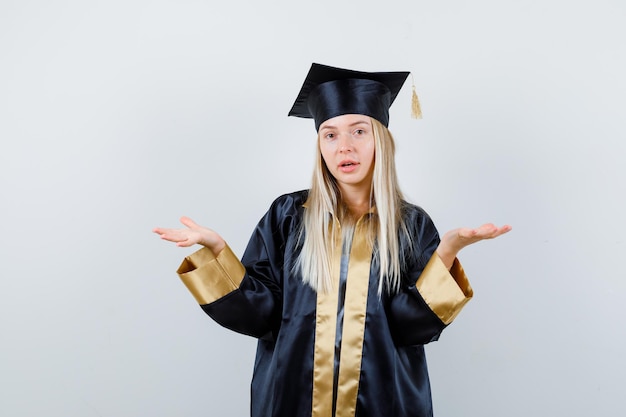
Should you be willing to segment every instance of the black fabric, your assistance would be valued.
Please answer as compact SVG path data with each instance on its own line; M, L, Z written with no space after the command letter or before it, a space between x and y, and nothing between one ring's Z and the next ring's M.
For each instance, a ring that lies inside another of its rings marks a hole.
M302 282L299 272L292 269L299 251L298 234L307 195L306 190L279 197L256 227L242 260L247 272L239 288L221 299L202 307L205 312L218 322L233 330L259 338L251 390L252 398L251 417L311 417L316 313L316 292ZM371 266L362 361L355 417L432 417L431 393L423 345L437 339L445 326L427 305L415 287L415 283L439 243L439 236L430 218L421 208L406 203L403 211L413 242L401 239L404 268L402 288L398 294L378 296L378 263L374 257Z

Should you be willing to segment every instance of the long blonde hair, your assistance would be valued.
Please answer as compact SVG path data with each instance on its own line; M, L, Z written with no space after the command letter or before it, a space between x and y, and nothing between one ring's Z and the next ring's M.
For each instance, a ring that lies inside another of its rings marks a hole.
M401 276L401 259L399 237L401 232L410 238L402 216L402 205L403 197L398 184L395 163L395 142L388 129L375 119L371 118L375 143L374 169L370 197L370 208L374 210L368 221L370 233L369 238L376 242L374 255L378 260L380 269L378 292L380 296L385 288L388 292L395 292L400 288ZM301 231L302 248L295 267L300 269L303 281L316 290L326 292L332 288L331 275L331 264L332 254L335 249L334 235L335 221L352 223L345 206L341 200L341 194L336 181L325 164L318 146L317 158L313 174L312 185L307 199Z

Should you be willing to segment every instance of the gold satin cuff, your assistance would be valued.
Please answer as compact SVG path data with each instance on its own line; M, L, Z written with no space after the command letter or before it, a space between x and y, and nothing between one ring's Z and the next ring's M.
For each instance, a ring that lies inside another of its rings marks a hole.
M436 253L434 253L417 281L416 286L421 295L434 313L441 319L444 324L450 324L459 313L464 306L473 296L473 291L470 285L467 277L458 259L455 259L453 265L449 271Z
M178 269L177 273L185 285L200 305L209 304L223 297L238 288L245 274L245 268L227 244L216 258L210 249L204 247L185 258Z

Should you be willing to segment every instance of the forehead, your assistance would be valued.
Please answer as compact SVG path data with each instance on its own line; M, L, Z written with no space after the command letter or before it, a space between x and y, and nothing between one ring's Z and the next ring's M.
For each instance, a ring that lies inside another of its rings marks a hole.
M348 127L359 125L366 125L371 126L371 119L369 116L357 114L347 114L343 115L337 116L323 122L320 126L320 130L325 129L337 128Z

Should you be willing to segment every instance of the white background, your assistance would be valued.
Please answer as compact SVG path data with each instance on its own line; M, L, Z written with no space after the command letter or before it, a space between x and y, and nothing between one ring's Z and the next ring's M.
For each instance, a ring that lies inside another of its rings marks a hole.
M421 122L410 119L410 82L392 107L390 128L398 141L398 170L406 197L428 210L442 232L452 227L510 223L515 230L496 241L480 243L460 255L477 295L437 343L427 347L436 416L624 416L623 394L626 387L625 278L621 264L626 226L624 218L626 75L626 5L621 0L461 1L252 1L128 0L88 1L1 0L0 19L0 416L90 417L246 416L255 341L221 328L204 315L174 273L183 256L191 252L166 243L150 232L154 226L176 226L183 213L219 231L240 255L254 226L277 195L308 187L316 142L313 121L286 117L311 62L367 71L412 71L425 115Z

